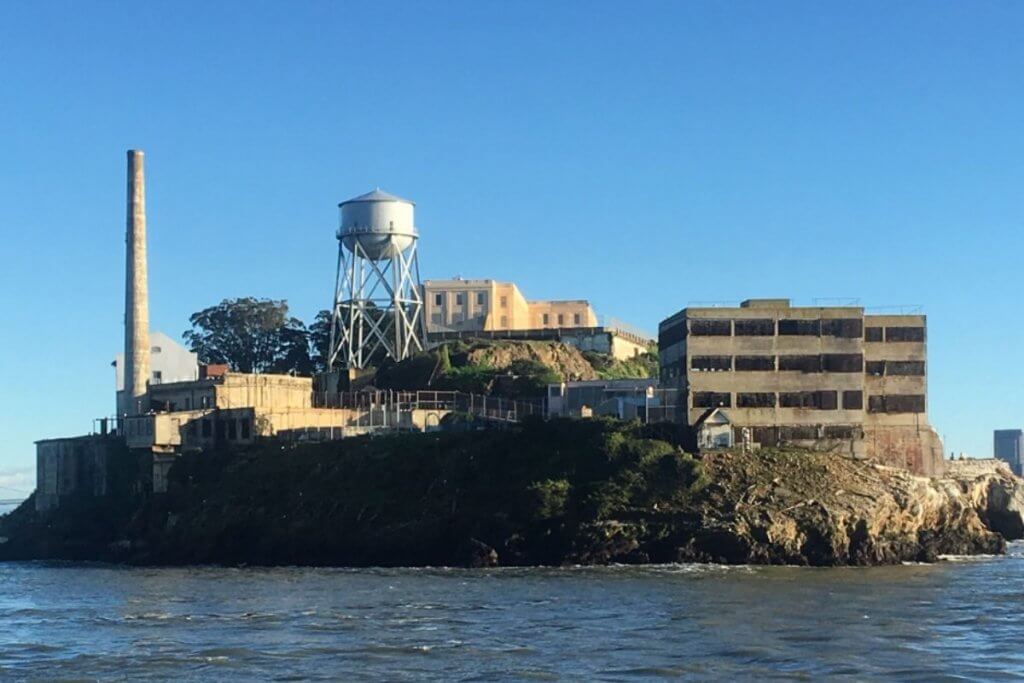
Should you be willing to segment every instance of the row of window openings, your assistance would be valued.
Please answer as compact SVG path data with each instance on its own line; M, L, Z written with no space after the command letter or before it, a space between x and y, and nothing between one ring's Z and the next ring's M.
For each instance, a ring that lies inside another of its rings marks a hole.
M251 433L251 422L249 418L233 419L216 418L216 419L207 418L197 421L189 422L186 427L188 436L195 438L198 431L204 439L213 438L215 431L217 440L249 440ZM200 425L197 430L197 423Z
M873 376L925 376L925 361L885 360L870 360L865 362L862 354L822 354L820 355L740 356L692 356L690 364L691 370L702 372L736 371L796 371L808 373L837 372L863 373Z
M925 342L925 328L912 326L864 327L861 319L781 319L777 321L773 319L699 319L689 320L689 334L697 336L829 336L854 339L861 338L869 342ZM659 342L664 347L681 341L687 336L687 321L666 330L659 335Z
M441 324L443 321L443 314L435 312L431 314L431 321L436 324ZM578 327L581 325L581 314L577 313L573 315L573 324ZM550 315L546 313L542 315L542 325L547 327L550 323ZM557 325L562 327L565 323L565 314L557 314ZM508 326L508 316L501 316L500 321L500 327L504 328ZM454 314L452 318L452 322L461 322L465 319L459 314Z
M476 306L482 306L486 305L486 292L476 292ZM454 306L463 306L465 303L465 293L456 293ZM444 306L444 293L435 293L434 298L435 306ZM500 308L507 308L507 296L500 296Z
M735 408L799 408L823 410L839 410L840 391L832 390L798 392L762 392L736 393ZM925 396L920 394L872 395L868 397L868 413L923 413L925 409ZM732 394L723 392L695 392L693 396L693 408L733 407ZM858 390L841 391L842 408L848 410L863 410L863 392Z

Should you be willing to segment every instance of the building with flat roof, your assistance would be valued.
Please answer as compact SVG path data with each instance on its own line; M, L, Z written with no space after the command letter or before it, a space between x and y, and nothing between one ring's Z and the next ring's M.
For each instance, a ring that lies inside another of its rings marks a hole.
M423 283L427 331L485 331L542 329L598 326L597 317L587 300L526 300L515 284L487 279L471 280L455 278L446 280L428 280Z
M527 300L514 283L455 278L448 280L428 280L423 282L425 319L429 343L436 344L451 340L477 338L491 339L556 340L576 347L583 351L595 351L623 359L646 352L655 343L651 336L618 321L608 321L602 326L587 300Z
M994 430L994 457L1008 464L1014 473L1020 476L1024 476L1024 430L1017 429Z
M716 409L715 423L729 422L737 444L746 436L753 444L772 445L787 443L840 450L930 475L940 472L943 460L942 444L927 420L926 324L925 315L869 315L859 306L793 307L787 299L746 300L738 307L687 307L659 324L660 374L663 386L680 389L681 420L694 427Z

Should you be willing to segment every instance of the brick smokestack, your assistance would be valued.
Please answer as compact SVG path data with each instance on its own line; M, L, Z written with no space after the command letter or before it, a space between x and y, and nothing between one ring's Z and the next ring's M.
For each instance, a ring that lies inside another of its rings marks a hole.
M127 208L125 333L124 404L122 412L131 415L147 412L147 386L150 375L150 357L146 239L145 188L144 175L144 156L141 150L129 150L127 154Z

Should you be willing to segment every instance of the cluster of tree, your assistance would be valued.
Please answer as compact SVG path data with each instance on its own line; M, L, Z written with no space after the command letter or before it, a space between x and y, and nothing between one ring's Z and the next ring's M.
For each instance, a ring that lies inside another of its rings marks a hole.
M227 364L234 371L309 375L326 369L329 351L331 320L331 311L321 310L309 326L290 314L286 300L245 298L227 299L190 316L191 329L183 333L184 338L203 364Z

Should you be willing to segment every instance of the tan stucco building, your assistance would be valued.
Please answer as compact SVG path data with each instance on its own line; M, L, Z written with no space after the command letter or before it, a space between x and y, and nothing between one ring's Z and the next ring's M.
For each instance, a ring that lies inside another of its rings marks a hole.
M514 283L483 280L450 279L446 280L428 280L423 283L427 332L444 331L485 331L593 327L598 325L597 317L587 300L547 300L527 301Z
M942 444L927 418L926 320L924 315L869 315L860 307L792 307L787 299L748 300L738 307L687 308L664 320L658 328L662 386L672 386L684 393L684 420L695 427L717 409L716 421L728 420L738 444L744 432L755 445L787 443L825 447L905 467L923 474L935 474L942 468Z

